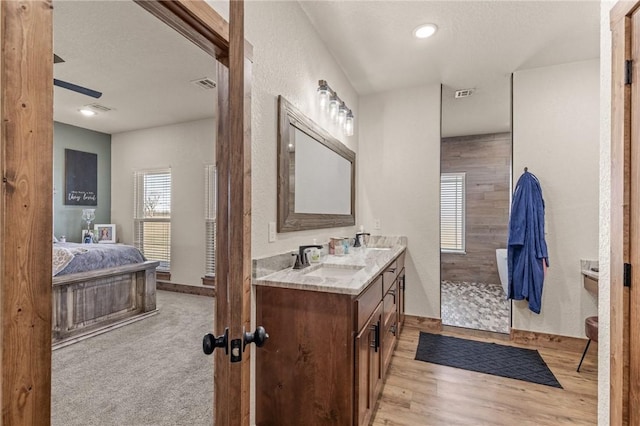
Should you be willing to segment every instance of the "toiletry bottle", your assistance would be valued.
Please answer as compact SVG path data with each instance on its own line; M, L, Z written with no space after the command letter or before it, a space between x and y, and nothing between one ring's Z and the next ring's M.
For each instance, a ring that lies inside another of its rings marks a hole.
M349 252L350 245L349 243L349 239L348 237L344 237L343 240L344 254L348 254Z
M310 249L310 255L309 259L311 263L318 263L320 260L320 249L314 247ZM313 244L317 246L317 239L313 239Z
M343 240L342 238L338 238L332 237L332 241L334 246L334 253L332 254L339 256L344 254L344 249Z

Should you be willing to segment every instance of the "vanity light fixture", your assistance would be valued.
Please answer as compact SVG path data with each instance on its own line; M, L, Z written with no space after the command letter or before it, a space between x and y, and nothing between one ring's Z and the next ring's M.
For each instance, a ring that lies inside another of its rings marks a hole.
M438 28L435 24L425 24L421 25L415 29L414 29L413 33L416 38L420 39L424 39L430 37L435 34Z
M345 121L344 130L346 136L353 136L354 128L354 116L350 109L346 117Z
M335 91L331 89L327 82L324 80L319 80L318 88L317 91L319 104L322 110L327 112L331 118L333 120L340 126L346 136L352 136L354 131L354 114L348 107L345 102L340 99Z

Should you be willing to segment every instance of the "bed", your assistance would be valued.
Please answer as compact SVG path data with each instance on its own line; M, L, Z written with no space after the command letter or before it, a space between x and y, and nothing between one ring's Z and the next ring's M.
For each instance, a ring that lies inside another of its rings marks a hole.
M53 248L53 293L52 342L55 349L148 317L157 313L156 304L156 269L159 262L145 260L141 253L134 247L121 244L96 244L54 243Z

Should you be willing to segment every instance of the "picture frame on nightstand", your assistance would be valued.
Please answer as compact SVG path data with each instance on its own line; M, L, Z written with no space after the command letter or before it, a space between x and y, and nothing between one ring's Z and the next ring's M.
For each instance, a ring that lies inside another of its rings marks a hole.
M116 243L116 224L94 224L94 234L96 239L98 243Z

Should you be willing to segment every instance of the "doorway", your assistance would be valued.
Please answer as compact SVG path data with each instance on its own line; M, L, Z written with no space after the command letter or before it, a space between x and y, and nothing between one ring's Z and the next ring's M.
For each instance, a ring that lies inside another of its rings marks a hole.
M0 35L3 49L2 74L2 119L11 125L2 128L2 151L11 154L3 157L2 238L2 266L1 275L3 339L3 377L2 386L3 424L50 424L51 361L51 290L52 138L52 19L51 4L25 2L0 5L4 24ZM218 66L218 75L223 74L224 83L219 103L218 145L227 145L227 152L234 151L235 155L219 156L218 165L225 170L244 170L249 159L250 133L247 128L249 109L244 110L245 101L249 96L250 69L245 66L244 16L242 2L235 2L230 6L231 27L204 2L141 2L143 7L224 63ZM216 424L228 424L232 420L226 414L233 410L240 422L248 418L248 356L232 366L227 362L217 362L216 376L227 374L230 380L216 380L217 397ZM216 312L248 312L250 300L244 297L250 280L243 272L250 271L250 258L237 255L250 250L250 239L240 238L243 243L217 258L217 267L226 267L230 279L240 284L228 287L226 275L222 287L224 296ZM229 233L228 227L251 218L246 212L249 201L250 180L242 175L239 179L226 174L221 180L227 187L249 189L222 206L228 212L219 224L220 234ZM216 321L216 327L229 325L232 336L238 336L249 323L248 316L228 316ZM236 375L242 375L246 380L234 380ZM230 387L231 380L240 385ZM235 124L230 130L229 120ZM37 263L28 259L40 259Z
M63 183L64 166L61 153L68 148L95 153L95 137L105 137L106 150L97 149L99 168L95 224L114 224L117 242L138 248L148 261L158 261L155 299L157 314L52 351L52 425L97 424L107 418L113 424L213 424L213 363L198 348L198 342L213 329L214 299L201 295L183 294L161 289L172 288L204 294L201 277L205 275L206 226L205 199L216 195L207 193L206 168L215 166L216 104L216 60L201 49L133 2L80 2L54 1L54 52L62 62L54 63L54 78L101 91L102 96L95 98L58 86L54 87L54 179L59 189L54 196L55 218L54 235L66 234L70 250L98 250L105 245L72 245L81 207L67 205ZM83 108L95 113L90 116L80 114ZM213 83L202 86L203 80Z
M490 82L480 82L473 88L442 86L441 167L441 322L446 325L508 334L510 329L510 303L506 297L506 253L510 200L512 143L510 123L510 78L506 77Z

